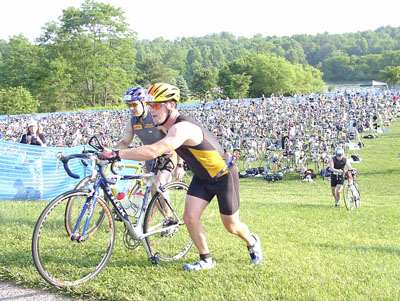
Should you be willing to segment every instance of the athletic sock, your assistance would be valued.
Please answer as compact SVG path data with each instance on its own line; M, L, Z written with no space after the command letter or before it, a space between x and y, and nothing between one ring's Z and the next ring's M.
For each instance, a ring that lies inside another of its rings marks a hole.
M208 253L204 254L200 254L200 259L208 262L211 261L211 253Z

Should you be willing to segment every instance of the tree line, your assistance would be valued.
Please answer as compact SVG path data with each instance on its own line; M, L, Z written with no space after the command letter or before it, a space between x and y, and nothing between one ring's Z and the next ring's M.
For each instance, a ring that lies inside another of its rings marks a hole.
M195 38L182 38L172 41L159 38L152 41L137 39L135 32L130 29L122 10L111 5L87 0L79 8L71 7L64 9L58 20L46 23L40 36L33 44L21 34L0 42L0 114L15 114L119 106L122 102L122 93L135 83L146 87L155 82L167 82L177 85L181 90L183 100L221 97L240 98L274 94L292 95L324 92L325 81L363 81L381 78L393 86L400 81L400 29L387 26L370 31L342 34L295 35L290 37L264 37L256 34L253 38L236 37L226 32Z

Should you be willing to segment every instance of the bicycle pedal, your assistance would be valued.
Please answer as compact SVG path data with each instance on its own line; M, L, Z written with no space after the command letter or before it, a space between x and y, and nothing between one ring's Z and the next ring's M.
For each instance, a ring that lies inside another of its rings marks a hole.
M156 255L150 257L152 265L153 264L158 264L159 258L160 258L160 254L158 253L154 254Z

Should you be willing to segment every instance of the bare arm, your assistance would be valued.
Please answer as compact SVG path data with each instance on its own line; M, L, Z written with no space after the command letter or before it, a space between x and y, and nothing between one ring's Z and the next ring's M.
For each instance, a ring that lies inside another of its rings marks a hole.
M331 171L335 171L334 166L333 158L331 156L330 161L330 169Z
M132 128L131 121L130 119L129 119L126 125L123 138L116 144L114 148L119 149L127 149L131 143L134 137L134 132Z
M185 172L184 169L183 165L184 161L178 154L177 157L177 162L176 167L174 171L174 176L176 180L181 180L183 177Z
M201 129L198 126L188 122L181 122L174 125L170 128L166 137L159 141L153 144L143 146L133 149L121 150L119 154L122 160L123 159L141 161L146 161L157 157L165 153L171 152L179 147L184 144L187 145L197 145L202 142L203 137Z
M346 164L348 169L353 169L350 163L348 157L346 160Z

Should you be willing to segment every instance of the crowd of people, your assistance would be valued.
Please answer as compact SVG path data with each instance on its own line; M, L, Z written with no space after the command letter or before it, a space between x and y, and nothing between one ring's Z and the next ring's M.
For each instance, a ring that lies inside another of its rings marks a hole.
M311 135L326 137L337 136L344 131L350 131L355 127L361 133L379 125L385 121L392 120L399 109L398 93L383 93L374 96L371 92L365 91L361 93L345 93L328 95L315 95L291 97L277 97L237 100L218 100L212 103L193 106L182 105L179 109L182 113L195 119L205 126L215 135L225 148L230 150L246 148L249 144L259 142L279 141L286 136L300 136ZM113 110L74 112L53 113L33 115L16 115L0 119L0 137L4 140L14 142L21 142L22 137L26 132L27 126L33 118L39 121L48 147L71 147L86 144L92 135L101 134L104 140L113 145L122 139L124 132L125 126L130 117L129 109L124 110Z
M106 111L92 111L55 113L32 115L19 115L7 117L0 120L0 132L3 140L14 142L21 142L21 138L26 131L27 126L32 119L39 121L42 128L42 131L47 140L47 146L52 147L70 147L87 144L89 138L96 134L102 134L107 141L111 144L117 142L122 138L125 125L130 116L129 110Z
M286 98L278 97L231 101L227 100L215 102L212 106L204 106L193 108L184 108L180 111L192 117L208 127L224 146L229 150L237 149L242 150L261 143L265 147L272 143L281 142L285 137L296 138L306 137L311 142L319 137L330 140L334 137L338 138L342 135L350 135L356 128L358 133L371 130L375 130L385 122L393 120L400 109L398 101L398 92L392 94L384 93L378 96L367 92L363 93L341 93L340 94L303 96Z

